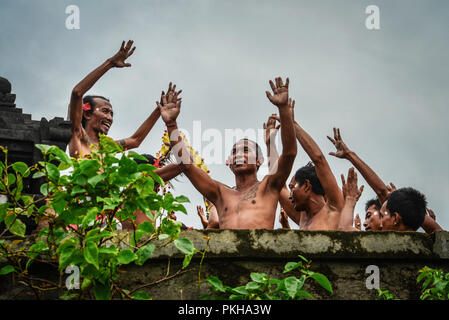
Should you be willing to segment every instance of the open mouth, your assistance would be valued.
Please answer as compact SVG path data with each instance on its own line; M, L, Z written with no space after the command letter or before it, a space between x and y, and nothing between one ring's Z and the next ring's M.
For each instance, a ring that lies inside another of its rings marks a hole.
M104 120L100 123L104 126L107 127L108 131L109 130L112 124L111 122L107 120Z

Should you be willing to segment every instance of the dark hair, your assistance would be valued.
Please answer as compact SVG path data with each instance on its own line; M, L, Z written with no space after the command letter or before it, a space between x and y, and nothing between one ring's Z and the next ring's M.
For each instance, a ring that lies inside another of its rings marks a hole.
M143 157L147 158L147 161L142 160L138 159L134 159L134 161L138 164L143 164L148 163L152 165L154 165L154 164L157 159L153 156L149 154L141 154L141 156L145 156Z
M105 100L109 102L110 100L102 96L94 95L87 95L83 97L83 99L82 104L89 103L91 107L91 109L86 111L86 113L91 114L92 114L95 106L95 102L94 99L96 98L100 98ZM85 127L85 122L86 120L83 114L82 121L82 126Z
M309 163L296 171L295 176L295 180L299 183L300 187L305 181L305 180L309 180L312 186L312 191L316 194L325 196L325 192L317 176L316 172L315 167L312 162L309 162Z
M375 209L378 210L380 210L382 206L378 198L375 198L368 200L365 205L365 212L369 210L367 209L373 205L375 205Z
M390 212L391 214L398 213L402 218L403 224L408 227L416 231L421 226L424 221L425 216L426 212L427 203L425 195L418 191L412 188L408 187L398 189L389 195L386 207Z

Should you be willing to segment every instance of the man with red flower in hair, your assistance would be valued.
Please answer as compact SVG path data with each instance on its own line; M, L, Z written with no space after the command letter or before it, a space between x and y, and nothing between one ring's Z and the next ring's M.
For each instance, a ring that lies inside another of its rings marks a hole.
M133 44L132 39L125 44L124 40L118 52L89 74L80 82L72 90L70 102L68 110L69 114L69 119L72 123L72 137L69 143L69 154L73 157L81 157L91 153L90 146L93 144L98 146L100 133L107 134L113 122L113 112L111 103L107 98L100 96L84 95L106 72L113 68L131 67L130 63L124 61L133 54L136 47L131 48ZM148 134L160 116L160 110L156 108L131 137L117 141L116 142L120 144L126 149L130 149L137 148Z

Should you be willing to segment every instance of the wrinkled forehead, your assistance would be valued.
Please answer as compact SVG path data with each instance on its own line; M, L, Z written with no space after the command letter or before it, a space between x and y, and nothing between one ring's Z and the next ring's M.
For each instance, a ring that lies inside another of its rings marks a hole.
M95 98L93 99L95 103L95 108L108 108L112 110L112 106L110 102L104 99L100 98Z

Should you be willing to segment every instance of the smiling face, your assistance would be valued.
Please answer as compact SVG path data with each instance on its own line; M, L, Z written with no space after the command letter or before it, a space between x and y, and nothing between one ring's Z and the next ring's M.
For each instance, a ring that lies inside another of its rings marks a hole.
M86 127L90 127L93 131L107 135L108 132L113 122L113 112L111 104L107 100L100 98L94 98L95 103L93 107L93 112L89 113L85 112L84 117L86 120Z
M366 231L377 231L381 230L381 222L382 216L379 210L376 209L376 205L374 204L370 206L366 212L364 224L363 224Z
M256 143L250 140L242 139L235 144L228 159L229 165L234 174L237 174L245 172L252 171L257 172L258 168L263 162L263 158L257 158L258 154L258 149Z
M305 210L306 206L305 207L307 200L311 187L309 181L307 180L300 186L299 182L295 180L295 179L293 176L289 184L290 193L290 197L289 198L292 203L293 206L296 211L301 211Z

